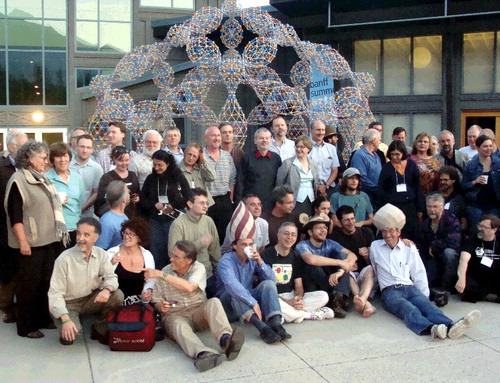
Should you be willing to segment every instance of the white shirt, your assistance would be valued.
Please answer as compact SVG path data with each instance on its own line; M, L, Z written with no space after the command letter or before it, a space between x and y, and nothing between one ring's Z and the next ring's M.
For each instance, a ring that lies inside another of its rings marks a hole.
M408 247L400 240L392 250L384 240L377 240L372 243L370 247L370 259L379 283L381 290L389 286L397 284L412 285L419 289L427 298L429 295L429 290L426 271L423 263L415 246Z
M316 162L318 169L318 178L320 184L325 184L331 174L333 168L338 168L340 165L338 159L336 147L332 145L324 142L320 145L317 145L314 141L312 144L312 149L308 155L309 158Z
M478 154L478 150L475 150L470 147L470 145L467 146L460 149L458 150L461 152L466 153L469 158L470 161L474 156Z
M295 151L295 142L292 140L285 138L280 148L278 145L277 147L275 139L273 137L272 142L272 143L269 149L269 150L278 154L281 158L282 162L283 162L287 159L292 157L296 154Z

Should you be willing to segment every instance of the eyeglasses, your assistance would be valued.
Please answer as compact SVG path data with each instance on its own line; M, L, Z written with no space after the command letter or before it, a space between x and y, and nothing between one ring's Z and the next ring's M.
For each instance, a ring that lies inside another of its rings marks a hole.
M263 206L262 203L251 203L249 204L248 205L248 206L255 207L261 207Z
M124 231L123 233L123 237L127 236L132 238L137 237L137 234L134 233L129 231Z
M382 230L382 234L393 234L397 233L397 230L393 228L388 228L390 229L384 229Z
M297 237L298 234L295 232L294 232L285 231L280 233L285 236Z
M169 258L176 260L185 259L188 257L175 255L174 253L173 253L169 251L168 254L169 254Z
M114 154L123 154L131 152L125 147L123 146L118 146L113 149Z
M477 228L479 229L486 230L491 230L492 228L493 227L488 227L484 225L480 224L477 224Z

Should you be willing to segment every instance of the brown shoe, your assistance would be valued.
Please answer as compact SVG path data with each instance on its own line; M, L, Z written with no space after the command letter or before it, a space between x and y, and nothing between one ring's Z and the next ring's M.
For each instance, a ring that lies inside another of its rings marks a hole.
M328 304L328 308L329 306L334 312L334 318L345 318L346 316L346 312L343 307L345 303L345 299L343 294L338 292L335 292L331 298Z
M17 317L15 313L16 312L2 312L2 319L4 323L13 323L17 322Z
M67 340L61 337L59 339L60 343L64 346L68 346L73 344L75 342L73 341Z
M236 327L230 337L227 341L226 346L223 350L227 358L227 360L231 361L237 358L242 347L245 339L244 332L242 328Z
M40 330L36 330L36 331L29 332L29 333L24 336L31 339L39 339L44 337L44 335Z

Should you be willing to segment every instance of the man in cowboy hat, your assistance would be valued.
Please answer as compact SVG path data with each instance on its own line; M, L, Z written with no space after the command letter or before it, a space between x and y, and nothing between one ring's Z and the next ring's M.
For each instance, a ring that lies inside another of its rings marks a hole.
M416 248L414 245L406 246L400 238L401 230L405 224L405 215L401 210L390 204L386 204L375 213L374 222L375 226L382 232L383 240L374 241L370 248L370 258L382 292L383 306L387 311L404 320L406 326L418 335L430 335L434 338L446 339L447 335L450 339L456 339L463 335L466 330L476 325L482 314L477 310L473 310L455 323L429 300L429 290L425 268Z
M296 245L296 249L306 263L303 276L305 291L311 291L322 290L328 292L330 299L328 306L335 312L335 318L345 318L346 314L346 302L350 294L349 273L352 270L357 258L355 254L334 241L327 238L330 219L325 213L310 218L305 214L301 214L301 222L304 223L303 231L309 239L300 242Z
M218 288L217 295L220 299L230 320L239 319L250 323L258 329L261 338L268 344L292 338L281 325L282 317L276 283L276 277L271 267L264 262L255 248L253 238L255 230L254 220L250 212L241 201L231 219L231 227L230 231L233 242L233 251L224 255L218 264ZM252 287L256 277L261 281L256 287Z

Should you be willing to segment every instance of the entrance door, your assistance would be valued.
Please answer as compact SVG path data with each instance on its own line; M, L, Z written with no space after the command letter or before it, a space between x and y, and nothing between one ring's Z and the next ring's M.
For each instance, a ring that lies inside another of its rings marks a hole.
M491 129L495 134L497 146L500 144L500 110L496 111L462 111L461 122L461 147L467 146L467 135L466 133L468 128L473 125L477 125L484 129Z

